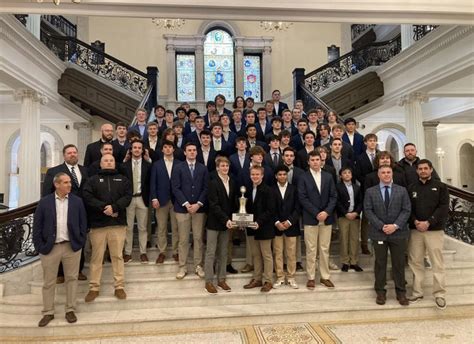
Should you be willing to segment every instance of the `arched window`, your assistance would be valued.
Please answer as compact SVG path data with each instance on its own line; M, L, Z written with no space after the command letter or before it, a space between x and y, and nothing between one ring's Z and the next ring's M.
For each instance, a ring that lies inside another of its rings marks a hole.
M229 101L234 99L235 74L234 73L234 43L232 37L228 32L221 29L214 29L206 34L206 38L204 44L204 68L205 90L205 100L214 100L216 95L221 94L225 96Z

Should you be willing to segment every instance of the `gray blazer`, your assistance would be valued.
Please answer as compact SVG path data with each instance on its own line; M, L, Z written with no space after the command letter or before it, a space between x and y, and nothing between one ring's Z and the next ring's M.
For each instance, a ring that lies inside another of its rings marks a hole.
M407 239L409 236L409 230L407 224L411 211L411 203L406 188L392 183L392 187L388 212L385 207L379 184L367 189L364 199L364 214L368 219L370 227L369 232L369 239L376 241L383 241L393 239ZM386 235L382 229L385 224L395 224L400 228L390 235Z

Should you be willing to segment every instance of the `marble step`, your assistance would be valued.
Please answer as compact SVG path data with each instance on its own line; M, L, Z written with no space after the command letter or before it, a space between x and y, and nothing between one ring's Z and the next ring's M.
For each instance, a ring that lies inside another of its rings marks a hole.
M0 337L12 336L23 341L36 341L41 338L54 336L58 340L63 336L85 336L107 334L115 335L164 330L169 331L183 329L187 330L223 327L233 327L249 325L300 322L330 322L344 319L353 321L375 319L381 320L423 317L438 317L444 315L472 314L474 310L474 293L451 295L447 296L448 308L443 311L437 310L431 297L406 307L400 306L390 290L386 306L375 305L374 297L361 299L355 297L349 302L335 302L331 299L304 301L283 301L268 304L266 298L262 298L260 303L248 304L228 304L150 309L135 309L125 308L117 310L108 310L93 312L77 312L78 322L70 325L65 321L63 309L57 308L55 319L46 328L38 328L37 324L42 315L38 314L25 314L20 317L0 311Z

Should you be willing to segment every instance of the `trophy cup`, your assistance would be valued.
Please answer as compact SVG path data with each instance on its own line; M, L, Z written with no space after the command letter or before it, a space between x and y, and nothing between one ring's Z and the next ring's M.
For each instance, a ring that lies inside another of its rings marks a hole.
M246 207L247 197L246 199L244 195L246 191L246 190L245 186L241 186L240 189L241 196L239 199L239 209L238 213L233 213L232 216L232 221L233 227L237 227L241 228L248 227L255 227L255 223L253 220L253 214L248 214L246 211Z

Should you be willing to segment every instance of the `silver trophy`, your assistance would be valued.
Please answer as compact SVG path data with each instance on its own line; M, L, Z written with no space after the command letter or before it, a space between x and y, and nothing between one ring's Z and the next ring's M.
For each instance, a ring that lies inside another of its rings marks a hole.
M241 186L240 189L241 196L239 199L239 208L238 213L233 213L232 216L232 221L233 227L237 227L241 228L248 227L254 228L256 224L254 221L253 214L248 214L246 211L246 205L247 199L244 195L246 191L246 190L245 186Z

